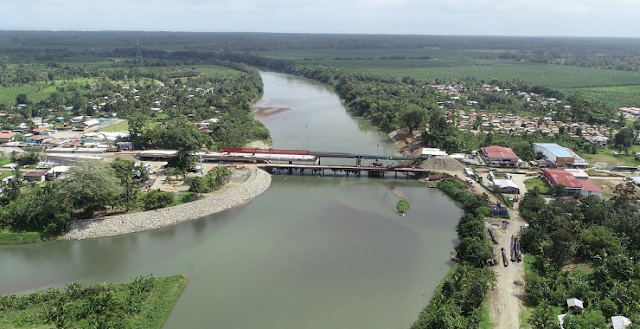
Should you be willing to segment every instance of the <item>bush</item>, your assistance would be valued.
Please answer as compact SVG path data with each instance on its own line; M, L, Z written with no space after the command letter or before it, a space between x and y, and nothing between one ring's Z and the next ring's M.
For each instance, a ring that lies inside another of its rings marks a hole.
M153 190L147 194L144 198L144 206L145 210L150 210L167 207L172 203L174 198L174 194L170 192L167 192L159 190Z
M399 200L396 206L397 210L401 213L404 214L410 207L409 201L405 198L401 198L403 199Z

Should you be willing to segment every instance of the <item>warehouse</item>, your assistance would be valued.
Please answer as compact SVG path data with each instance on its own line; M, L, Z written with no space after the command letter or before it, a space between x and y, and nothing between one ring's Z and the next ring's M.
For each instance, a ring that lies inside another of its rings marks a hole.
M572 167L574 163L575 159L574 155L567 149L557 144L553 143L534 143L533 146L534 153L541 153L545 158L547 160L554 164L557 167Z
M500 146L490 146L481 148L482 154L484 159L489 165L499 167L517 167L520 160L518 156L509 148Z

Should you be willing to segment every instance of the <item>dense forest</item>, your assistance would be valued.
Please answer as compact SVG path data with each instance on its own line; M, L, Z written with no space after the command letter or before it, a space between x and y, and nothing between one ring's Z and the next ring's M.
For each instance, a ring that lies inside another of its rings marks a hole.
M23 31L0 31L0 45L6 55L22 61L74 59L80 56L109 56L128 53L130 57L135 57L137 42L146 55L155 51L166 52L179 50L226 51L255 51L297 49L415 49L480 50L486 53L481 57L587 67L594 67L618 70L635 71L640 70L640 39L602 38L536 37L472 36L384 35L288 34L264 33L199 33L177 32L131 32Z

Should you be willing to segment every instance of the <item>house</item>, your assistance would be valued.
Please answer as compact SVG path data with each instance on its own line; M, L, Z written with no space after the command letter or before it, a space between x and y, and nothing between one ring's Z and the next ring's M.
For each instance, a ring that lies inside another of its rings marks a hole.
M481 149L483 157L487 163L493 166L502 167L517 167L520 160L518 156L509 148L500 146L490 146L486 147L482 147Z
M557 316L559 323L561 329L564 329L563 325L564 321L564 317L568 314L561 314Z
M47 172L45 171L31 171L24 174L24 180L31 182L39 183L45 181Z
M46 174L46 180L52 181L56 179L60 176L66 173L70 170L70 166L55 166L49 170Z
M581 196L585 197L591 195L595 195L601 197L602 197L602 189L590 180L579 180L579 182L582 187L581 192Z
M437 148L423 148L421 154L423 158L428 158L440 156L447 156L447 153Z
M547 160L554 164L557 167L568 167L572 166L575 160L574 155L570 151L563 147L557 144L553 143L534 143L533 146L534 153L541 153L545 158Z
M16 132L7 131L3 131L1 132L0 133L0 143L5 143L13 141L13 140L18 133Z
M40 145L47 141L51 140L51 137L47 135L34 135L26 137L25 141L27 144L31 144Z
M631 320L623 316L613 316L612 318L611 316L612 328L615 329L624 329L631 325L632 324Z
M92 127L98 125L100 122L100 120L96 119L92 119L84 122L83 125L87 127Z
M49 133L48 129L46 128L36 128L29 131L34 135L48 135Z
M583 301L580 300L576 298L571 298L566 300L568 308L568 309L572 311L576 314L580 314L583 312L584 308Z
M516 183L509 179L493 179L491 182L502 193L509 194L519 194L520 192L519 188Z
M570 173L562 169L544 169L543 174L544 178L548 181L551 186L554 186L559 184L565 187L568 195L581 195L582 186L578 180Z

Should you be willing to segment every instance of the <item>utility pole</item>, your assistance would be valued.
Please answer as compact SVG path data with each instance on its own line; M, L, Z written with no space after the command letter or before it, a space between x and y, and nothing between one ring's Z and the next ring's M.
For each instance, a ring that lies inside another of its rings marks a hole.
M136 44L136 61L135 61L137 65L141 65L143 64L143 60L140 48L139 42L137 39Z

